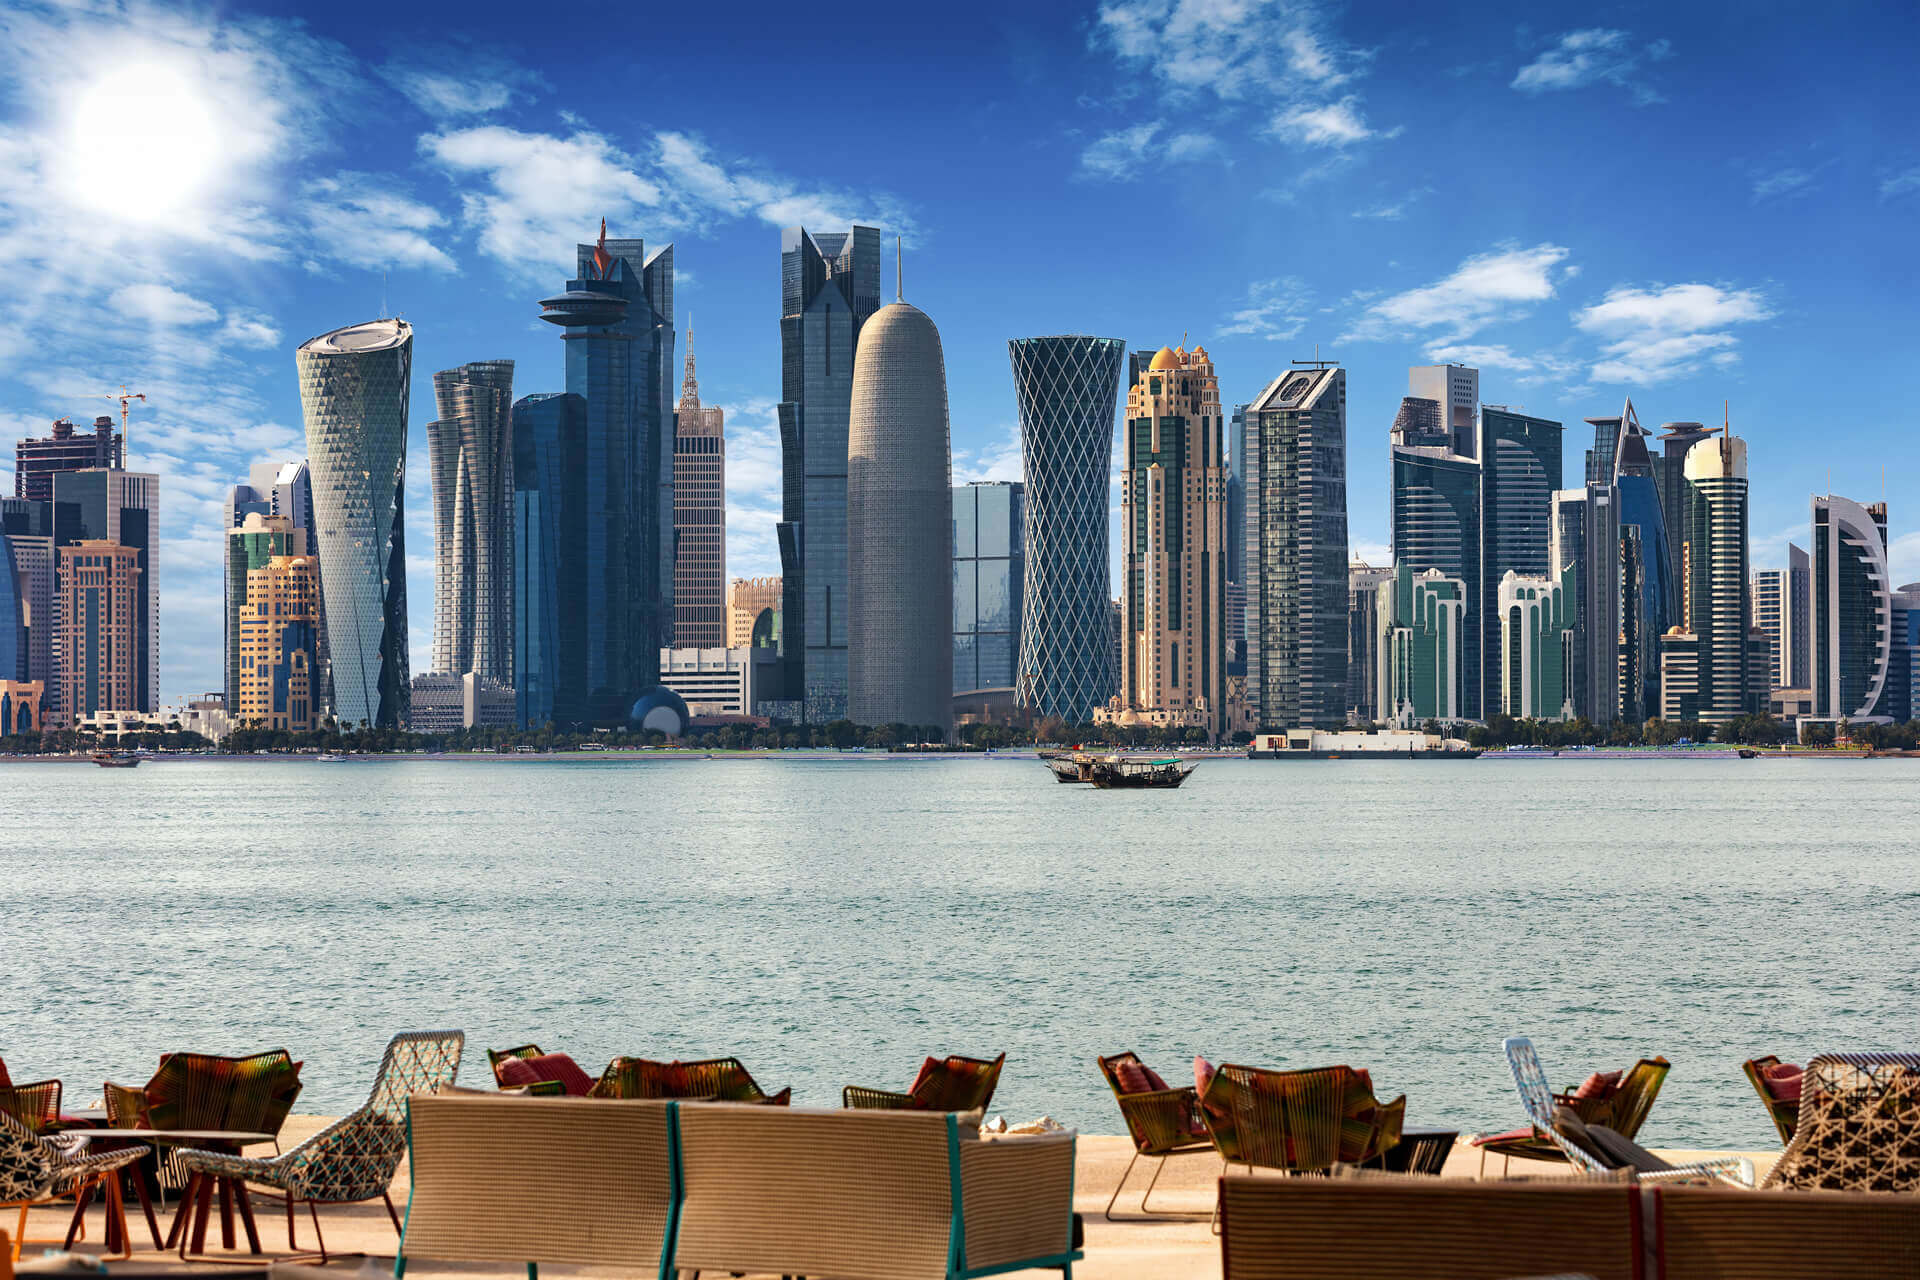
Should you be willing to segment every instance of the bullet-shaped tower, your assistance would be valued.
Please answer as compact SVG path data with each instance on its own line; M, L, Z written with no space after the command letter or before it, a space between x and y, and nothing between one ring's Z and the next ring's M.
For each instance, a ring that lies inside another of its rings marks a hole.
M854 363L848 440L847 497L849 719L867 725L899 723L926 727L944 738L950 729L952 688L951 473L949 423L942 345L934 323L916 307L897 301L867 319Z

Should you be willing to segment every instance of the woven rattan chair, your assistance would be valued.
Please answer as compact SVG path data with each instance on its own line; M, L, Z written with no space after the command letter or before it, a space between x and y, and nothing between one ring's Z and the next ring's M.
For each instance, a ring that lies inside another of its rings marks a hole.
M1381 1105L1363 1074L1347 1066L1287 1071L1221 1064L1199 1100L1215 1149L1226 1163L1291 1172L1325 1171L1337 1164L1359 1164L1376 1158L1399 1142L1406 1108L1404 1095Z
M1609 1094L1589 1097L1577 1097L1577 1090L1553 1094L1546 1114L1551 1117L1553 1106L1570 1106L1584 1124L1605 1126L1631 1140L1636 1137L1671 1068L1665 1057L1643 1058L1624 1074L1617 1088ZM1506 1162L1514 1158L1563 1163L1567 1159L1563 1146L1554 1142L1534 1122L1525 1127L1504 1133L1477 1137L1472 1142L1480 1151L1483 1176L1488 1154L1500 1154ZM1515 1037L1505 1042L1509 1046L1524 1043L1532 1054L1531 1041Z
M304 1200L312 1219L321 1263L328 1259L316 1206L383 1200L397 1232L401 1225L388 1191L406 1148L406 1105L411 1094L429 1093L456 1080L465 1037L459 1031L429 1031L398 1034L388 1043L366 1104L292 1148L272 1158L254 1159L223 1153L189 1150L181 1152L182 1164L192 1178L235 1178L281 1191L286 1201L289 1250L298 1251L295 1229L295 1207ZM179 1233L182 1257L187 1250L187 1232Z
M782 1106L791 1104L790 1087L771 1095L766 1094L739 1060L731 1057L689 1061L662 1062L631 1057L616 1057L596 1083L589 1096L609 1098L669 1099L752 1103Z
M1200 1111L1197 1093L1193 1086L1131 1092L1124 1088L1120 1075L1123 1067L1145 1069L1138 1056L1130 1052L1097 1059L1102 1073L1113 1092L1135 1150L1105 1209L1105 1217L1114 1221L1113 1207L1136 1163L1143 1157L1157 1158L1153 1174L1140 1202L1140 1217L1176 1217L1185 1215L1152 1215L1147 1202L1170 1155L1213 1152L1213 1140Z
M506 1050L486 1050L489 1064L497 1084L503 1088L509 1087L501 1075L501 1067L506 1060L513 1058L527 1059L542 1056L543 1052L538 1045L529 1044Z
M1767 1188L1870 1192L1920 1192L1920 1054L1869 1054L1819 1055L1808 1064L1803 1079L1799 1119L1791 1140L1762 1185Z
M1791 1143L1801 1104L1797 1098L1787 1099L1778 1098L1766 1077L1767 1070L1783 1065L1777 1056L1769 1055L1743 1062L1743 1071L1761 1099L1784 1145Z
M121 1193L119 1171L146 1155L150 1149L139 1144L109 1151L79 1154L29 1131L10 1116L0 1115L0 1208L18 1208L18 1222L10 1252L16 1261L26 1240L27 1212L30 1207L49 1204L69 1194L76 1197L75 1213L63 1244L70 1248L80 1227L85 1206L97 1190L106 1200L108 1249L124 1259L132 1253Z
M937 1111L965 1111L989 1106L1004 1064L1004 1051L991 1061L952 1055L940 1060L930 1060L909 1092L902 1093L851 1085L843 1088L843 1108L854 1109Z
M38 1082L15 1084L0 1084L0 1114L8 1115L30 1132L38 1134L49 1132L58 1126L63 1086L59 1079Z
M301 1088L299 1066L284 1049L240 1057L228 1057L196 1053L164 1054L159 1069L146 1085L138 1090L108 1082L103 1087L110 1128L221 1130L278 1134ZM187 1179L176 1149L160 1161L160 1181L169 1188L183 1187Z

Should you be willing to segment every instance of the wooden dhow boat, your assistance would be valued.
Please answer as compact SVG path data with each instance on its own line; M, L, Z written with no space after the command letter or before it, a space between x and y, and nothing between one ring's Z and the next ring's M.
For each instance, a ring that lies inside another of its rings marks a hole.
M1176 757L1154 758L1129 758L1115 755L1092 761L1090 782L1097 789L1178 788L1197 766L1196 762L1182 760Z

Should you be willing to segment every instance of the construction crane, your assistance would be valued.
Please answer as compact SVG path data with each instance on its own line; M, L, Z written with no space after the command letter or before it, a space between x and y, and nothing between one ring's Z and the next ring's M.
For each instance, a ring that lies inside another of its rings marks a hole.
M124 466L128 455L126 443L128 414L130 402L136 400L146 403L147 398L144 393L133 393L123 384L118 393L109 393L99 397L118 402L120 406L122 446L122 465Z

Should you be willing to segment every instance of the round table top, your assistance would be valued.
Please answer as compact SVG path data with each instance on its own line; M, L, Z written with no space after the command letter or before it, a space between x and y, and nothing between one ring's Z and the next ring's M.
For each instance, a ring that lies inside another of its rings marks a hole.
M61 1137L75 1137L89 1141L99 1139L153 1141L174 1144L197 1142L217 1142L238 1145L248 1145L275 1141L275 1134L247 1131L198 1130L161 1130L126 1128L76 1128L63 1131Z

